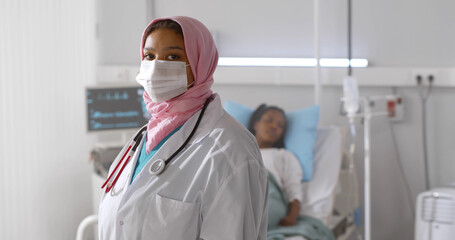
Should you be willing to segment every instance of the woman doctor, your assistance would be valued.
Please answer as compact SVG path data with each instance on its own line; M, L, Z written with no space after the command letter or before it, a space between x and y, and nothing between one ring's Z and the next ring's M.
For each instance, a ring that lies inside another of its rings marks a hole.
M101 240L140 239L219 239L266 239L267 223L267 172L262 162L260 152L253 136L227 113L223 110L219 96L212 93L213 74L217 65L218 55L214 42L207 28L197 20L182 16L154 19L144 31L141 44L141 70L136 79L145 89L144 98L147 108L152 117L143 132L139 131L124 148L111 166L110 177L104 186L106 192L102 198L99 211L99 235Z

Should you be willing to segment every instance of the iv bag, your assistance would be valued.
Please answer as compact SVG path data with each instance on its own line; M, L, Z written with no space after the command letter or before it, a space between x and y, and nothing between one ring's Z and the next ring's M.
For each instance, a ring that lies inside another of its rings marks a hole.
M355 77L351 76L346 76L343 81L343 84L344 108L347 113L348 118L353 118L358 110L359 108L359 97L357 81Z

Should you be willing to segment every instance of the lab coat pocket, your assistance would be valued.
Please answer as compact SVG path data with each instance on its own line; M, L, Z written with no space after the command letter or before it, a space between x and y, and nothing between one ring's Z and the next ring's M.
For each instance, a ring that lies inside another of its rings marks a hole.
M197 239L199 232L199 203L188 203L172 199L156 194L148 207L143 228L143 239Z

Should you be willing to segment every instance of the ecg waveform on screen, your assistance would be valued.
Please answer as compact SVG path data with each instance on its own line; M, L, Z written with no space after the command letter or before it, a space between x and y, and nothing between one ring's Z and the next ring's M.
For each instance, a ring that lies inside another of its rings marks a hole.
M93 111L91 114L91 118L93 119L106 118L110 118L117 117L115 118L131 117L135 117L140 115L138 111L128 111L124 112L120 111L114 112L107 112Z
M133 122L115 123L103 123L91 120L93 121L90 122L91 128L91 129L95 130L100 129L98 130L105 129L111 129L134 128L142 126L137 123L139 122Z
M100 88L88 90L86 92L87 98L89 130L101 130L116 129L137 128L145 124L148 120L150 116L146 110L143 100L143 89L140 87L127 87L123 88Z

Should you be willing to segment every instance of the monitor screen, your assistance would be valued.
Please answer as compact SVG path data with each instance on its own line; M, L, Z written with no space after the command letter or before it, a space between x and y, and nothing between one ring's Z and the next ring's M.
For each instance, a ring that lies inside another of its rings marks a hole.
M145 107L143 96L144 89L140 86L129 86L125 87L90 87L86 88L87 120L88 131L91 132L96 131L117 130L136 129L141 127L147 123L150 116Z

